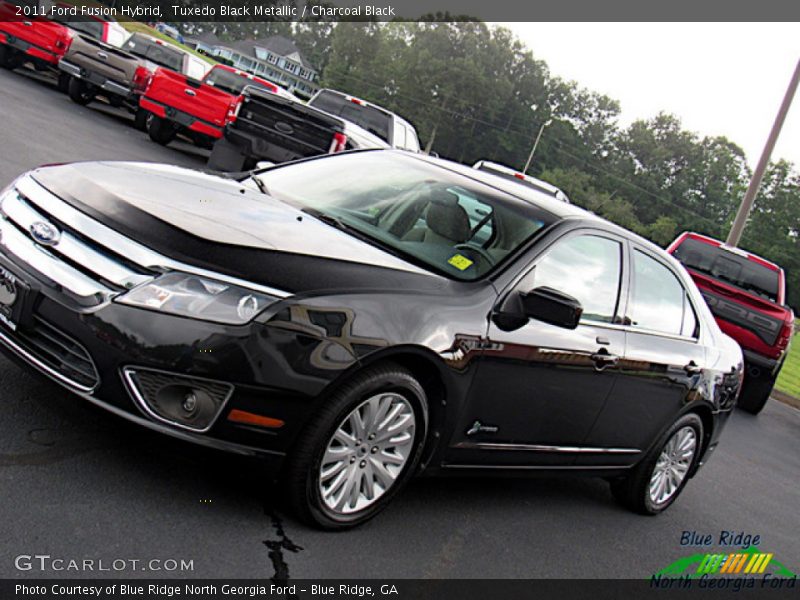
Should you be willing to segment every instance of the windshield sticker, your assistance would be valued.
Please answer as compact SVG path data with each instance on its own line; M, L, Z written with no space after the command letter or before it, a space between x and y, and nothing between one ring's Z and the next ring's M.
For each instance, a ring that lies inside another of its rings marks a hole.
M457 254L449 258L447 262L451 265L460 270L463 271L473 265L473 261L460 254Z

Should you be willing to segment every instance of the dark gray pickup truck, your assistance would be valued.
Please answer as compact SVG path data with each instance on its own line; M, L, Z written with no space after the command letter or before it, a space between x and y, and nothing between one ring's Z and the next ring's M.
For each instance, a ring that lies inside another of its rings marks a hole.
M222 138L215 143L208 165L213 170L234 172L251 169L260 161L279 163L311 156L334 153L345 150L369 148L396 148L416 152L420 151L417 133L412 125L397 115L379 106L334 90L322 89L307 103L278 96L250 86L245 89L230 114Z
M169 43L154 37L138 33L132 35L120 49L84 35L76 35L66 55L59 61L59 69L69 77L68 94L73 101L84 106L99 96L104 96L113 106L125 106L139 117L139 98L144 92L156 68L162 67L176 71L195 79L201 79L210 67L205 61Z

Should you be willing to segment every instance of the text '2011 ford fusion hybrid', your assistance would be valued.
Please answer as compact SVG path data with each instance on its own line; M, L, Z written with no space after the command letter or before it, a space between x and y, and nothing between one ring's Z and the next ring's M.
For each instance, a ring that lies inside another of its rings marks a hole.
M358 524L377 514L415 473L562 472L598 475L609 480L617 500L637 512L655 515L668 507L711 453L734 406L742 378L742 351L718 327L687 272L665 252L635 235L578 208L504 178L442 160L391 150L343 153L276 166L235 179L166 165L104 162L43 167L22 175L0 196L0 344L5 352L93 403L134 422L186 440L271 460L299 516L332 530Z

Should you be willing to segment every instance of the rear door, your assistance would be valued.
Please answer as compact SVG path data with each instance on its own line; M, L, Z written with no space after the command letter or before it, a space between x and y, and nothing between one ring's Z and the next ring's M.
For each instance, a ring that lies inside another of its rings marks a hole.
M698 387L702 382L702 372L706 365L704 338L695 308L679 276L668 263L646 248L630 244L630 292L625 314L626 346L617 383L588 440L588 444L605 447L629 448L640 452L611 454L603 456L581 455L580 464L593 465L625 465L637 461L664 428L674 420L684 405L694 399Z

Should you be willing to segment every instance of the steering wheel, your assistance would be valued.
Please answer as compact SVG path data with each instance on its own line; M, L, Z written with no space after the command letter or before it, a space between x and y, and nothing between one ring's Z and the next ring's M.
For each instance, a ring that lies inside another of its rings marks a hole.
M485 249L478 245L466 242L468 243L459 243L454 246L455 249L461 249L474 252L478 254L483 259L489 263L490 267L494 265L496 261Z

